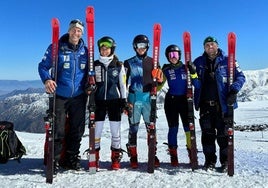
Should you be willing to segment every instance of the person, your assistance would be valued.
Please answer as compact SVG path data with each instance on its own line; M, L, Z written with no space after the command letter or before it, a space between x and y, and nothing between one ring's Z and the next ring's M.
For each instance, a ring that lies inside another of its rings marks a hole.
M132 116L128 118L129 122L129 128L128 143L126 144L128 153L130 157L130 162L131 168L138 168L137 142L137 134L139 127L141 116L143 117L147 131L150 124L150 115L151 107L150 98L150 94L152 87L153 79L152 75L153 71L153 59L147 55L149 47L149 38L145 35L141 34L134 37L133 43L133 48L136 53L136 55L124 61L125 69L126 67L128 90L128 102L132 108ZM156 74L158 82L162 82L161 69L158 68L154 74ZM155 155L155 167L159 167L159 159Z
M46 92L51 93L56 92L56 104L55 129L54 151L55 163L55 170L57 170L60 166L69 169L79 170L81 168L79 152L80 154L80 144L85 128L85 117L87 97L85 90L88 66L87 65L87 56L88 52L82 37L84 30L84 25L80 20L76 19L71 21L69 25L68 33L64 34L59 40L58 62L57 75L57 82L53 81L49 71L52 67L52 46L50 45L38 67L39 74L42 81L45 85ZM60 156L63 148L63 140L66 145L66 153L63 159L60 160ZM65 125L66 117L68 115L69 133L65 135Z
M165 113L169 128L167 137L168 139L168 150L170 155L171 165L175 167L179 165L178 159L177 148L178 148L177 137L179 125L179 116L181 119L186 138L186 147L190 158L191 139L190 141L190 131L188 121L188 113L187 108L188 110L187 95L186 97L187 91L187 73L185 65L181 62L181 51L179 47L174 44L167 46L165 51L165 55L169 63L170 64L164 64L162 68L164 79L163 83L161 84L161 88L167 81L168 89L165 97L164 106ZM197 79L196 73L190 77Z
M219 160L221 164L221 170L226 170L227 166L227 160L228 139L227 130L225 126L224 118L228 112L227 109L227 105L233 105L237 109L237 101L236 103L237 94L245 82L245 77L237 62L235 62L233 83L229 88L228 83L228 56L224 55L223 50L219 48L216 38L209 36L203 41L204 50L203 54L195 59L193 63L189 63L189 70L192 71L197 72L199 78L198 82L194 83L195 87L194 95L195 109L200 111L200 124L202 133L201 137L201 141L205 158L205 162L204 166L205 170L214 169L217 162L216 147L215 141L217 141L219 148Z
M127 104L126 99L126 76L125 69L123 63L119 61L118 57L114 54L116 46L114 39L108 36L104 36L97 42L100 55L98 60L94 61L95 75L96 84L95 99L96 106L95 117L95 148L96 152L97 170L99 167L99 155L101 139L101 136L106 115L108 115L110 125L111 137L111 158L112 162L111 167L114 171L120 169L120 161L122 157L121 140L121 115L122 111Z

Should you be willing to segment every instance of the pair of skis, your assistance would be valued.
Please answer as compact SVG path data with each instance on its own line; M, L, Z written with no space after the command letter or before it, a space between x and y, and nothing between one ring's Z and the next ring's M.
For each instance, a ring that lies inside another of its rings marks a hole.
M150 119L150 123L148 127L147 126L148 132L148 167L147 172L150 173L154 173L155 164L156 146L156 128L157 108L156 104L157 98L157 86L158 82L156 77L153 77L152 89L150 94L151 98L151 106ZM160 44L161 34L161 25L157 23L155 23L153 29L153 69L158 69L159 63Z
M188 112L188 119L190 131L191 143L191 147L190 151L191 155L191 164L192 170L197 169L198 165L197 154L196 141L194 121L193 98L192 88L190 75L188 69L188 64L191 60L191 37L189 32L184 32L183 35L184 49L185 57L185 61L187 72L187 90ZM234 121L234 112L233 105L227 105L228 107L228 112L226 117L225 118L225 126L227 127L228 133L228 164L227 173L230 177L234 175L234 127L233 129ZM229 87L232 85L234 78L235 59L236 41L236 37L235 33L231 32L228 35L228 83Z
M192 86L190 74L188 68L188 63L191 62L191 36L189 32L184 32L183 35L184 52L185 58L185 62L187 74L187 93L188 113L188 121L190 132L190 138L191 142L190 149L190 161L192 170L194 170L198 168L197 149L196 142L195 125L194 118L193 97L193 88Z
M49 94L49 108L47 111L47 115L48 116L44 117L46 133L46 140L47 148L45 148L46 152L45 154L46 176L46 182L48 183L52 183L53 181L54 169L54 137L56 109L56 92L54 92ZM53 81L57 82L58 52L59 42L59 21L57 18L53 18L51 22L52 30L52 46L51 50L52 56L52 60L51 77Z

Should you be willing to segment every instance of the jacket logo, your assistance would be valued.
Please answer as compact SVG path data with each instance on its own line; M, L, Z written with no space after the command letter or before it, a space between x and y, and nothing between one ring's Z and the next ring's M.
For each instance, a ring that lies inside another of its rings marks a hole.
M118 71L117 70L113 70L112 74L114 78L115 77L118 76Z

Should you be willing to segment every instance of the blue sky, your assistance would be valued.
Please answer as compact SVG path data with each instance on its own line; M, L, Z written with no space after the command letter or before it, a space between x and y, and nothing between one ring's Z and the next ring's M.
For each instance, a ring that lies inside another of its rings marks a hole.
M199 0L189 0L185 1L179 0L134 0L130 1L116 0L52 0L45 0L41 1L33 0L10 0L0 2L1 43L0 44L0 65L1 69L0 79L17 80L30 80L39 79L37 67L43 56L47 47L51 42L51 18L56 17L60 20L61 27L60 32L61 35L67 32L69 21L77 18L85 22L85 11L87 6L92 5L95 9L95 42L101 37L105 35L113 37L117 44L116 53L122 61L134 55L135 54L132 47L132 40L138 34L145 34L152 40L152 29L154 23L160 23L162 27L160 64L162 65L167 62L164 55L165 48L170 44L176 44L183 48L182 41L182 35L184 31L190 31L192 38L192 60L203 53L203 42L204 38L210 35L216 37L222 49L227 53L227 34L231 31L235 32L237 36L237 48L236 57L240 65L243 70L253 70L267 68L268 58L268 26L267 22L268 14L268 5L267 0L224 0L220 1L210 0L203 1ZM152 55L152 48L150 48L148 54ZM87 44L86 34L83 38ZM98 51L95 43L95 52ZM99 55L95 53L95 59Z

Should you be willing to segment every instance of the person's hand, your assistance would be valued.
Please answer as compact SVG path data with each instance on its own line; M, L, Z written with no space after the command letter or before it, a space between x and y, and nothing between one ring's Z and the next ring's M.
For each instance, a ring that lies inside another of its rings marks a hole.
M156 78L157 82L163 82L163 74L162 70L158 68L159 69L153 69L152 72L152 77L155 78Z
M127 115L128 115L129 119L132 115L133 105L131 103L127 103L126 99L122 99L121 102L121 112Z
M233 105L236 101L237 96L237 92L233 90L231 90L227 95L227 104L229 105Z
M48 79L50 80L46 80L45 82L45 86L46 92L50 94L50 93L54 93L56 89L57 85L55 81Z
M190 73L191 74L196 74L196 67L190 60L188 63L187 61L187 66Z

